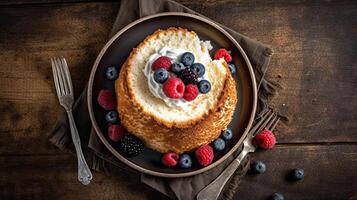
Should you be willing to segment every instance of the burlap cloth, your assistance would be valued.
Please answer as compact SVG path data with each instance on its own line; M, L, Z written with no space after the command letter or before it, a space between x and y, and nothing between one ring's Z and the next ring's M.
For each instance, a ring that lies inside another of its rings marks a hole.
M115 176L119 172L126 172L141 182L174 199L180 199L185 200L194 199L199 191L217 177L238 152L218 166L204 173L190 177L173 179L156 177L144 174L131 169L114 157L109 152L100 141L92 127L88 112L86 98L86 88L76 102L73 109L74 116L81 140L82 147L89 166L94 170L104 172L111 176ZM254 70L258 88L258 106L257 113L263 110L266 106L267 97L275 92L274 85L263 78L272 54L272 50L264 45L221 25L227 31L235 38L245 51L250 60ZM176 2L169 0L122 0L120 6L111 34L112 35L131 22L146 16L163 12L182 12L199 14ZM70 135L68 123L65 113L63 113L49 136L49 140L63 151L75 153ZM241 179L245 174L249 167L249 158L248 156L229 181L220 197L222 199L232 199L235 192Z

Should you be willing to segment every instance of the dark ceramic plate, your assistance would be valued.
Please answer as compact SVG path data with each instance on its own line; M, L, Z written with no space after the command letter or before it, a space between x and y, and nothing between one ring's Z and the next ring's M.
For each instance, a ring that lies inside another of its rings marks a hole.
M88 106L91 119L97 134L101 140L113 155L131 167L141 172L157 176L168 177L181 177L193 175L203 172L214 167L223 161L236 150L243 140L252 123L254 117L256 106L256 85L251 65L245 53L238 43L225 31L213 22L207 19L194 15L182 13L163 13L157 15L149 16L136 21L128 25L111 38L102 50L97 58L91 73L88 88ZM214 48L211 53L218 48L225 48L232 51L233 61L239 67L234 77L237 83L238 101L233 119L229 126L233 130L234 136L227 144L226 149L222 152L215 154L215 158L212 164L206 167L201 167L198 163L194 163L192 168L188 169L170 168L165 167L160 163L161 154L146 147L142 154L133 158L127 158L121 155L117 145L108 138L107 133L107 125L105 121L105 116L106 112L99 106L96 99L98 94L101 89L105 88L114 92L114 82L106 80L104 76L104 71L108 65L114 65L120 67L125 61L133 48L137 46L143 39L158 29L165 29L170 27L180 27L195 31L199 36L201 40L210 40Z

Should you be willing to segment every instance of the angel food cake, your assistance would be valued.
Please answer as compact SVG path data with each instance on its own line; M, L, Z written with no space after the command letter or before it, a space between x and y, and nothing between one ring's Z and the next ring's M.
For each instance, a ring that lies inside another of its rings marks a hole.
M115 82L115 89L117 101L117 109L121 123L130 133L141 139L146 146L162 153L172 152L181 153L194 150L203 145L210 143L219 137L222 131L226 129L232 117L237 101L236 84L226 60L222 55L220 59L211 59L209 52L212 48L210 41L201 41L195 32L179 28L170 28L165 30L158 30L143 41L134 49L121 68L119 77Z

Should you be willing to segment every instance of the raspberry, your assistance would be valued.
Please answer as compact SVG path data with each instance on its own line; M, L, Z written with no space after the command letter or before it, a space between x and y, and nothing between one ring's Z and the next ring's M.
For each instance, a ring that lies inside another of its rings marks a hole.
M171 64L171 60L170 58L165 56L162 56L158 58L152 63L152 67L151 65L153 71L158 70L156 69L162 68L167 69L165 70L170 71L171 66L172 62Z
M176 99L182 98L184 93L185 87L185 86L181 79L180 79L176 77L170 77L163 85L163 91L167 97L171 98Z
M119 125L110 125L108 129L108 135L110 139L114 141L118 141L124 136L125 132L125 130L123 126Z
M115 108L116 102L116 101L112 94L109 90L103 89L99 92L99 94L97 100L100 106L106 110L113 110Z
M230 54L226 49L222 48L220 49L219 49L215 52L214 59L219 59L223 57L224 58L226 62L231 62L232 60L232 58Z
M206 166L210 164L213 160L214 156L213 150L211 146L207 144L207 145L202 146L195 151L195 154L196 158L198 161L202 166Z
M269 149L273 148L276 142L276 139L273 133L269 130L266 129L262 131L262 132L255 136L255 141L257 145L261 148L265 149Z
M191 84L197 84L197 76L194 71L194 70L190 69L192 68L186 67L188 68L183 69L180 74L179 76L186 85Z
M197 85L190 84L185 87L185 91L183 95L183 98L187 101L192 101L198 96L199 92Z
M179 155L175 153L171 152L164 154L161 161L162 161L162 162L165 166L172 167L176 166L179 158Z

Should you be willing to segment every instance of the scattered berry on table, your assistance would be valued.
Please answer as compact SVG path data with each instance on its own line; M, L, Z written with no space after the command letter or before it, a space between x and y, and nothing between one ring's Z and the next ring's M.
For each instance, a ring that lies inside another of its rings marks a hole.
M204 94L208 93L211 89L211 85L209 81L205 80L201 80L198 84L198 86L200 93Z
M274 193L271 197L270 199L273 200L284 200L284 196L280 193Z
M154 79L157 83L161 83L161 84L165 82L168 78L169 77L169 73L166 69L162 68L157 69L154 73Z
M251 168L252 172L259 174L261 174L265 172L266 170L266 165L261 161L255 161L251 164Z
M207 166L212 162L214 157L214 153L212 148L211 146L207 144L200 147L195 151L195 155L198 162L203 166Z
M118 69L117 71L116 67L112 66L110 66L106 68L105 74L107 79L109 80L113 80L117 79L118 75Z
M165 56L162 56L158 58L152 63L152 67L151 65L153 71L158 70L156 69L162 68L167 69L165 70L170 71L171 67L171 59L169 57Z
M266 129L262 131L262 132L255 136L255 141L257 145L261 148L265 149L269 149L273 148L276 142L276 139L273 133L269 130Z
M226 49L222 48L220 49L219 49L215 52L214 59L217 59L224 58L227 63L231 62L232 60L232 58L230 54Z
M213 146L214 150L219 151L221 151L225 149L225 141L221 138L216 138L218 139L214 140L212 144L213 144Z
M116 102L116 101L113 95L109 90L103 89L99 92L97 100L99 105L104 109L107 110L113 110L115 108Z
M179 155L173 152L168 152L170 153L165 153L162 158L162 164L168 167L175 167L177 164L179 159Z
M185 67L182 63L173 63L171 66L171 70L174 74L179 75L182 70L186 68Z
M199 92L197 85L191 84L187 85L186 85L183 97L186 101L192 101L198 96Z
M116 111L109 111L105 116L106 121L109 123L117 123L119 121L118 114Z
M191 66L194 62L195 58L193 54L189 52L184 52L186 53L182 54L181 58L181 62L186 66Z
M236 72L236 66L232 63L228 63L228 67L232 75L233 74Z
M119 145L120 149L125 155L129 157L133 157L138 155L143 152L144 146L141 140L131 135L124 135L122 139L120 140Z
M170 77L163 85L163 91L167 97L171 98L176 99L182 98L184 93L185 87L185 86L181 79L176 77Z
M191 67L191 68L195 73L197 76L198 77L202 77L205 73L205 68L203 64L199 63L194 63Z
M291 176L293 179L294 180L299 181L297 180L302 180L304 177L304 170L302 169L295 169L291 172Z
M121 125L113 124L108 127L108 134L109 138L113 141L118 141L123 138L124 134L125 134L125 130L123 126Z
M184 169L190 168L192 165L192 160L190 156L191 155L186 154L182 154L180 157L179 162L179 166Z
M196 73L190 68L188 67L184 69L183 69L180 74L179 76L181 79L186 85L191 84L196 84L197 82L197 77Z
M233 135L232 130L228 128L226 129L223 131L222 130L221 137L222 138L226 141L230 140L231 138L232 140Z

